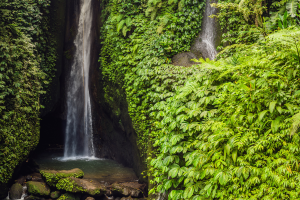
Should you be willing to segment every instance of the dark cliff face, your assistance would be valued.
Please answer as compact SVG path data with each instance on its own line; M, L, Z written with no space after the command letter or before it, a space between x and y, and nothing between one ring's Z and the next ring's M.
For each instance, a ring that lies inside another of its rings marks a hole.
M90 81L89 85L91 97L93 123L94 145L97 157L112 159L128 167L132 167L138 176L146 169L143 163L136 143L137 137L133 128L131 120L128 114L126 99L121 99L121 114L118 119L112 112L108 105L105 105L100 66L98 61L101 47L100 42L100 28L104 19L101 19L102 6L100 0L93 0L93 11L92 44L91 56L90 77ZM66 80L71 68L73 60L73 56L75 51L74 40L76 36L80 10L80 0L66 0L64 28L64 38L60 38L63 43L63 50L58 51L61 60L57 66L59 72L57 79L58 87L53 87L52 93L56 95L52 102L47 104L42 116L41 129L41 134L40 147L51 144L64 144L64 137L66 121L66 94L67 90L66 85ZM123 126L121 127L119 123L119 118L121 118Z

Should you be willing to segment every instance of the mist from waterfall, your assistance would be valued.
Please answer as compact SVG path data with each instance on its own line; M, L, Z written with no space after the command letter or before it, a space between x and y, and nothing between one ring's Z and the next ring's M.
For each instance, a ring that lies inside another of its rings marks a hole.
M92 0L80 0L80 13L77 34L74 43L76 49L71 70L67 82L67 120L65 140L64 158L85 157L94 157L93 136L91 106L89 90L89 77L91 44L92 14Z

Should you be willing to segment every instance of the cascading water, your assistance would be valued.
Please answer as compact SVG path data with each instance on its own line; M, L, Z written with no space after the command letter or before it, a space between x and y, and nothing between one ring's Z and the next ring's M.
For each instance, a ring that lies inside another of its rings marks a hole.
M211 60L215 59L215 55L216 56L218 52L216 50L216 44L220 36L218 32L218 23L215 18L211 18L208 16L215 15L218 13L218 9L209 5L212 3L217 3L217 0L207 0L206 3L205 11L203 15L202 28L200 35L196 40L194 44L192 45L191 50L196 56L197 57L209 58Z
M80 0L80 8L81 6L77 34L74 43L76 50L68 82L67 91L67 121L65 143L64 158L85 157L94 157L93 137L92 122L91 107L89 89L89 76L90 60L91 42L92 16L92 0Z

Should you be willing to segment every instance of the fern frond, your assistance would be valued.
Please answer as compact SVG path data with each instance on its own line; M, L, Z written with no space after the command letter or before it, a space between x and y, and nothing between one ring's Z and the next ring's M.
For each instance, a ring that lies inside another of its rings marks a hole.
M125 21L127 27L130 27L132 25L132 21L130 17L127 17Z
M290 135L293 136L297 131L300 125L300 113L295 114L292 118L292 124L290 130Z
M127 25L123 26L122 32L124 36L125 38L126 36L126 34L128 30L127 26L125 26Z
M116 18L117 22L120 22L123 17L123 15L118 15Z
M169 5L174 4L178 2L178 0L168 0L168 4L171 4Z
M180 11L184 8L185 4L185 0L181 0L178 4L178 10Z
M118 32L122 29L124 24L125 24L125 20L123 20L119 22L117 26L117 32Z
M148 7L145 12L145 14L148 18L149 14L150 14L157 8L153 7Z
M286 8L288 12L293 18L296 17L298 4L299 2L299 0L293 0L289 1L286 5Z
M157 17L156 16L158 9L156 8L152 11L151 16L151 20L153 20Z

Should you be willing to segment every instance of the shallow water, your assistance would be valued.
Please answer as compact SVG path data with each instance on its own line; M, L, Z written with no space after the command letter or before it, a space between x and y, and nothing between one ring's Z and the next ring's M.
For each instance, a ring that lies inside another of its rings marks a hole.
M118 163L112 160L98 158L92 157L73 157L66 159L62 156L62 153L54 153L47 152L37 155L34 159L41 169L54 170L68 170L76 168L80 168L84 173L84 178L95 179L99 181L103 181L111 183L116 182L122 182L137 181L137 178L133 170L133 169L125 167Z

